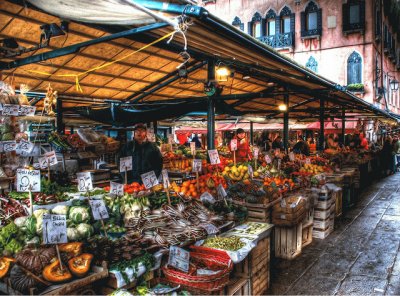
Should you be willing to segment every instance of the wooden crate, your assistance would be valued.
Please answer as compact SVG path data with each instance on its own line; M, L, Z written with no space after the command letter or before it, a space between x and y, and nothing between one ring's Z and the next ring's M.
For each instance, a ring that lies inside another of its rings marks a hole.
M270 214L271 210L269 208L265 208L257 207L247 206L248 214L248 221L259 222L263 222L270 223L271 219Z
M251 295L250 286L250 281L248 278L234 277L236 278L231 279L227 286L226 285L224 295L233 296L233 295L242 296L247 295Z
M279 258L288 259L290 260L293 259L301 254L302 244L302 223L300 223L293 227L275 227L275 256Z
M312 238L313 226L313 222L306 224L305 223L302 229L302 248L303 248L308 245L312 243Z
M267 290L269 289L270 283L270 272L269 268L267 269L262 269L255 273L250 280L251 294L252 295L265 295Z
M305 220L303 222L303 228L305 227L304 225L309 225L307 224L313 223L314 217L314 208L312 208L308 210L306 216Z
M343 201L343 193L342 189L341 189L334 192L334 196L336 200L335 205L336 203L335 213L335 217L340 217L342 215Z

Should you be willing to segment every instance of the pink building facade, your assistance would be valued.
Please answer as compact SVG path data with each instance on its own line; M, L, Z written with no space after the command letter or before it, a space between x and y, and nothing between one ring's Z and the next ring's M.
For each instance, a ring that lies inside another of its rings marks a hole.
M400 15L397 11L400 7L399 0L313 0L214 0L205 2L206 9L217 16L295 60L296 62L341 85L352 91L358 96L380 108L389 110L395 113L400 113L400 90L394 91L396 81L400 81L400 35L399 31Z

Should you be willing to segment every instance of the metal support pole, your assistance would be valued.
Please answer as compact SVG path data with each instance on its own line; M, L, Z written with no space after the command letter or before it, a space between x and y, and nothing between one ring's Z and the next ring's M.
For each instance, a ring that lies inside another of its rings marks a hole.
M154 134L157 135L158 125L157 121L153 121L153 126Z
M320 130L319 141L319 145L318 149L321 151L325 150L324 149L324 144L325 140L324 135L324 114L325 102L323 98L321 98L320 101Z
M207 144L208 150L213 149L215 149L215 102L213 97L209 97L208 101L207 112ZM215 61L213 60L209 60L208 63L208 81L214 83L215 79Z
M346 108L342 107L342 142L344 146L345 144L345 121L346 123L345 116L345 109Z
M60 134L64 134L65 130L64 132L65 127L63 123L63 114L62 99L58 98L60 99L57 99L56 107L57 109L57 115L56 119L57 125L57 132Z
M285 151L288 151L289 146L288 141L289 143L289 97L290 96L286 95L284 97L284 104L286 105L287 109L284 113L284 121L283 138L283 142Z
M250 144L253 145L254 143L254 134L253 123L254 122L250 121Z

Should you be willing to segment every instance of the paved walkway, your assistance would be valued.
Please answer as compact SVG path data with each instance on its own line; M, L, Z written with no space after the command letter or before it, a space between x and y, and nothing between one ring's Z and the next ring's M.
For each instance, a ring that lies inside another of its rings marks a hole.
M310 295L347 295L351 294L400 295L400 256L399 252L400 236L400 173L396 174L373 183L364 190L356 206L339 220L335 220L335 231L327 238L323 240L313 239L312 245L306 246L299 258L291 260L274 259L271 263L271 294Z

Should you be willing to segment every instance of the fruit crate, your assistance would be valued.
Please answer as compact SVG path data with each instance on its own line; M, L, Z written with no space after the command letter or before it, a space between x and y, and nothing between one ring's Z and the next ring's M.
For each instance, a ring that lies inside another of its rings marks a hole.
M251 295L265 295L267 290L269 289L270 283L270 271L271 270L265 268L261 269L253 275L250 282L251 282Z
M232 279L231 279L226 287L223 295L234 296L251 295L251 284L249 279L247 278L236 277Z
M281 227L275 226L275 255L276 257L290 260L295 258L301 254L302 246L302 231L303 231L302 227L303 223L299 223L298 225L291 227Z
M343 192L342 188L339 189L334 191L333 194L335 201L335 217L339 217L342 215L343 201Z
M313 222L312 222L308 224L303 224L302 233L302 248L306 247L307 246L312 243L312 238L313 226Z

